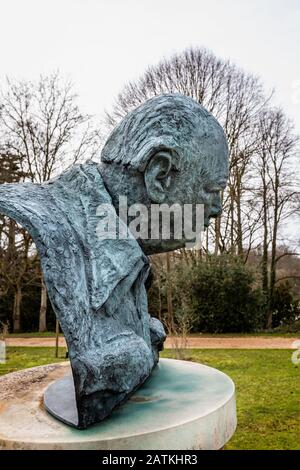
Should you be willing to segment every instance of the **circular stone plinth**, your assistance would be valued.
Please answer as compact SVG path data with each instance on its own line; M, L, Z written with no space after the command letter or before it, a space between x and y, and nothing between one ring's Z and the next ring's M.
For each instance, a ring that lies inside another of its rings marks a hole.
M233 435L236 425L235 391L233 381L223 373L210 367L191 362L166 359L161 359L159 365L141 388L123 405L114 411L108 419L85 430L77 430L57 420L45 410L43 399L44 393L50 384L70 374L70 366L66 363L37 367L6 375L0 378L0 449L78 449L111 450L173 450L220 449Z

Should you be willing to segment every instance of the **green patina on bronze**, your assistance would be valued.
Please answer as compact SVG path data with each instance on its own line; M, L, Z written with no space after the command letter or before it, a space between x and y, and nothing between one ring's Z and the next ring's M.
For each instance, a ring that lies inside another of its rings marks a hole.
M165 337L164 328L158 320L149 317L145 284L149 273L148 254L163 252L185 246L186 239L137 240L132 237L125 239L99 239L96 231L98 222L97 209L101 204L111 204L120 229L123 223L118 217L118 197L125 194L129 204L141 203L148 207L152 204L204 204L205 225L221 211L220 192L226 183L228 172L228 150L224 132L212 115L192 99L181 95L163 95L147 101L125 117L108 138L102 152L100 165L92 162L74 166L55 179L43 184L24 183L0 185L0 211L16 220L30 232L38 249L49 297L66 339L73 373L78 419L77 427L82 429L107 417L117 405L127 400L138 387L148 378L158 361Z

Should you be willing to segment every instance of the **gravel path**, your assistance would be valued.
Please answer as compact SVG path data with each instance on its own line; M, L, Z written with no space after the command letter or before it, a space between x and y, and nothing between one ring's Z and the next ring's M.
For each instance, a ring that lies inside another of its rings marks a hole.
M293 344L297 339L300 345L300 337L289 338L275 337L274 338L268 337L223 337L219 338L215 337L192 337L187 339L187 343L185 346L182 340L178 340L177 343L179 347L210 349L297 349L298 345ZM55 338L8 338L6 341L7 346L55 346ZM172 338L168 338L165 344L165 348L175 348L175 342ZM66 345L64 338L60 336L59 341L59 345L62 346Z

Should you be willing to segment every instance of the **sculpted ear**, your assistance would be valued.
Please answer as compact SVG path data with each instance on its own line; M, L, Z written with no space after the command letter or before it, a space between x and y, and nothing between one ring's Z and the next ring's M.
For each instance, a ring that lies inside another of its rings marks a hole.
M166 150L162 151L159 151L152 157L147 166L144 173L144 179L148 195L151 201L155 203L163 203L166 197L166 194L171 184L172 176L171 172L172 168L172 157L171 153Z

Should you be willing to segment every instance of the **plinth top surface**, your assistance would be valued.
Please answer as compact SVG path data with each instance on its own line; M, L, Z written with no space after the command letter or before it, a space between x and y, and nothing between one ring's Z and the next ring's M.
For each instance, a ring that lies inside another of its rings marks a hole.
M44 410L43 395L46 388L55 380L63 377L70 372L69 365L59 364L39 367L4 376L0 380L0 436L3 448L8 441L23 442L26 448L26 442L35 443L39 446L51 442L60 448L60 443L64 443L68 449L67 443L72 442L73 448L78 444L80 449L84 442L106 442L107 449L114 447L109 445L116 439L120 442L129 438L163 433L184 427L195 421L206 423L206 427L215 420L217 414L221 412L222 418L229 420L229 437L233 434L235 423L234 385L231 379L223 373L210 367L191 362L166 359L162 359L145 384L123 405L114 411L108 419L83 431L72 428L60 422ZM229 415L224 418L224 414L228 413L228 405L230 409Z

